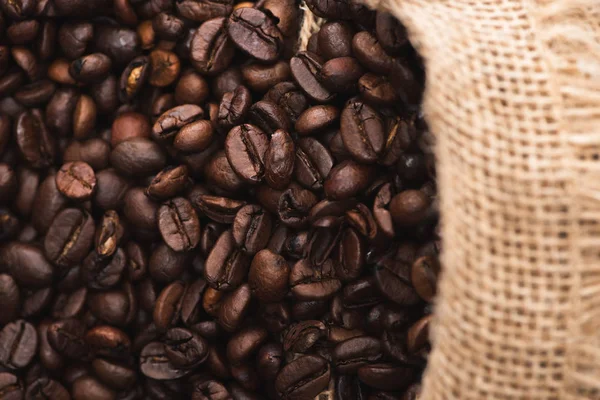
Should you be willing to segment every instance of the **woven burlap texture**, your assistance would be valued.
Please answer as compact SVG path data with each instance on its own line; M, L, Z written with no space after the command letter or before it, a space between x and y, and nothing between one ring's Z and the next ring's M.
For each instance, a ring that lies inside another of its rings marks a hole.
M412 41L426 62L427 80L424 108L431 129L437 137L437 165L441 201L444 271L440 284L432 335L433 349L425 375L422 399L600 399L600 143L600 0L366 0L370 6L392 12L407 26Z

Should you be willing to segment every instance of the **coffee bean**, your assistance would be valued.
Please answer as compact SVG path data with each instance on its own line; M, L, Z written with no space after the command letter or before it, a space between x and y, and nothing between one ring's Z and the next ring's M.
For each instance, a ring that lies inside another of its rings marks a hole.
M255 126L248 124L243 124L232 129L227 135L225 142L225 151L230 164L234 171L243 179L249 183L258 183L263 179L264 173L264 157L269 144L269 140L266 134L261 130Z
M290 66L292 75L302 90L312 99L320 103L325 103L331 101L335 96L335 94L331 92L319 81L319 77L322 67L323 61L318 55L308 52L300 52L290 60Z
M275 383L275 387L279 397L287 399L302 399L313 398L326 387L329 382L330 374L330 370L328 362L324 359L318 356L310 355L306 355L295 360L285 366L277 376Z
M280 129L288 132L291 128L291 123L285 111L276 104L268 101L263 100L255 103L250 107L248 117L250 122L260 128L270 136L274 134L274 132Z
M385 136L383 122L381 116L372 108L363 102L357 101L350 101L346 106L342 112L341 119L341 136L345 146L355 159L360 162L371 163L376 161L381 153L385 145L384 138Z
M161 148L154 142L145 138L136 138L119 143L112 151L110 155L110 162L119 172L127 176L132 176L143 177L159 171L166 165L166 158Z
M238 212L245 204L246 202L227 198L209 195L202 195L190 199L195 207L202 213L213 220L220 223L233 223Z
M302 321L291 326L286 332L283 339L283 347L286 352L301 353L307 353L310 348L319 340L327 336L327 328L323 322L316 320L310 320L308 321Z
M427 315L416 322L410 327L407 333L407 343L406 347L409 353L416 353L424 349L429 342L429 327L431 319L431 315Z
M171 363L177 368L190 369L196 367L205 361L208 355L208 344L204 339L188 330L181 328L172 328L167 331L164 341L165 345L164 352Z
M67 389L57 381L45 377L41 377L28 384L24 399L39 399L48 398L64 400L70 399L71 397Z
M136 372L132 369L118 362L101 358L96 358L91 365L93 370L99 381L100 381L107 386L115 390L125 390L135 385L137 376Z
M89 346L92 352L98 356L120 359L127 359L127 354L125 353L131 349L131 342L126 333L116 327L105 325L97 325L85 333L85 341Z
M345 19L349 18L350 13L349 2L344 0L310 0L306 2L306 3L310 10L318 16L323 18L340 19Z
M71 267L82 261L88 253L93 241L95 226L93 219L87 212L72 208L68 208L60 212L55 218L47 233L44 243L45 254L49 260L59 267Z
M23 86L15 92L14 96L17 101L25 106L32 107L46 103L51 98L57 88L54 83L48 80L40 80Z
M83 338L85 331L85 325L77 319L67 319L65 320L58 321L49 325L47 332L48 341L54 350L63 356L75 359L80 359L86 357L88 353L88 347Z
M281 33L273 21L268 15L257 9L251 8L239 8L230 15L227 25L228 34L234 44L246 54L263 62L273 62L279 57L283 49L283 38Z
M352 41L353 54L366 68L375 73L383 75L387 75L391 70L394 62L391 56L386 53L382 46L374 35L367 31L362 31L355 34Z
M405 190L392 198L389 207L390 212L395 223L401 226L408 226L417 224L425 218L430 202L429 198L422 191L412 190Z
M431 302L436 294L436 286L441 267L438 259L430 256L424 256L419 258L412 264L411 273L411 282L415 289L415 290L423 300Z
M172 198L186 189L190 183L189 170L186 166L181 165L175 167L171 166L164 169L155 176L146 191L147 195L155 199L160 200Z
M4 326L0 333L0 365L9 369L14 370L20 369L25 367L31 362L37 351L38 341L37 334L34 326L23 320L18 320Z
M106 290L101 292L91 292L88 298L87 304L92 314L97 318L105 323L117 326L126 326L129 310L135 310L135 305L130 303L126 293L120 290Z
M236 247L234 238L231 229L221 235L208 256L206 260L204 273L205 278L209 285L215 289L222 290L232 290L238 287L246 276L250 262L249 257Z
M177 10L179 14L188 19L199 22L208 20L213 18L226 16L230 14L233 8L234 0L182 0L175 4Z
M275 302L283 300L288 290L288 282L290 271L287 261L281 256L268 249L264 249L257 253L254 257L251 264L248 277L248 282L253 293L259 301L267 303Z
M278 83L274 86L265 94L264 99L277 104L286 111L292 122L295 123L301 114L308 106L308 101L302 91L292 82L286 82L288 81Z
M176 251L187 251L192 249L197 246L200 238L200 224L197 215L190 202L184 198L179 197L162 204L158 211L157 217L159 229L163 239L167 245Z
M358 369L358 378L364 383L374 388L384 390L401 390L410 384L414 378L414 373L412 369L405 366L389 364L374 364L364 366Z
M333 351L333 363L338 371L343 374L350 374L355 373L362 365L375 363L383 357L380 341L374 338L364 336L351 339L338 344Z
M0 375L0 393L2 393L4 399L9 400L13 400L22 399L24 394L24 390L22 384L17 377L17 376L7 372L2 372Z
M326 22L321 28L317 34L317 44L319 53L327 60L340 57L347 57L352 55L352 43L353 33L351 28L347 23L334 21L335 22Z
M251 92L245 86L240 85L233 90L234 91L224 93L219 107L218 120L218 127L224 132L241 123L245 118L252 104Z
M295 297L301 300L324 300L332 297L342 286L340 281L335 274L333 262L330 260L325 261L322 265L318 266L311 265L310 259L302 259L295 264L291 270L289 278L289 282L291 290Z
M124 112L117 117L112 124L111 137L111 145L113 148L122 142L136 138L149 138L150 134L150 125L146 116L142 114L134 112Z
M174 141L174 147L180 151L190 153L201 151L206 149L211 143L213 139L213 126L210 121L201 120L189 124L183 127L176 135Z
M194 330L198 333L198 328L197 323L201 323L199 321L201 316L202 300L202 296L207 284L203 279L198 279L187 286L181 302L181 319L184 324L188 326L194 325Z
M180 129L189 124L202 118L204 114L203 110L198 106L190 104L175 107L162 114L155 123L152 129L152 134L155 139L162 140L169 138L177 134Z
M354 229L348 228L342 233L337 251L336 273L339 278L346 281L357 279L361 274L365 263L366 251L365 246L360 237Z
M155 49L149 54L150 66L150 70L148 80L150 84L156 87L165 87L170 85L178 78L181 68L180 61L176 54L162 49Z
M39 288L51 285L54 273L54 269L51 264L47 261L40 249L34 245L16 242L10 242L0 247L0 263L3 267L3 271L7 271L14 279L18 283L28 287Z
M227 399L232 397L224 385L214 380L204 380L200 379L194 386L192 394L192 400L210 400Z
M190 45L190 60L195 69L201 74L210 75L215 75L225 70L230 65L234 55L235 49L231 40L226 30L226 18L221 17L219 18L209 19L198 28L192 37ZM182 3L190 3L195 2L195 0L187 0Z
M100 53L94 53L77 59L71 63L69 70L72 77L76 80L83 83L89 83L98 82L106 78L112 66L112 63L110 58L104 54Z
M409 44L408 35L404 26L393 16L387 12L379 11L376 17L376 36L381 45L389 55L394 55L399 54Z
M391 300L402 305L404 304L409 305L417 303L420 299L418 295L410 283L410 266L400 261L389 258L380 261L376 267L374 276L377 284L383 294Z
M309 108L300 115L295 125L295 128L298 133L303 136L314 135L332 126L339 118L339 111L337 107L329 105L317 105Z
M56 146L54 139L50 134L47 128L40 110L32 110L20 114L14 126L14 134L17 144L19 150L24 159L34 168L45 168L52 164L55 156Z
M272 134L270 143L265 156L265 180L270 186L276 189L283 189L287 187L291 179L294 166L294 144L292 139L286 131L282 130L277 130Z
M255 92L264 93L276 85L284 81L291 79L291 72L288 62L280 60L274 64L264 64L260 62L253 62L242 65L241 70L242 76L246 84Z
M146 56L139 56L134 58L123 71L120 77L119 84L119 97L121 101L126 102L133 100L138 94L148 79L150 72L150 59Z
M314 190L319 190L323 188L323 184L326 178L329 174L334 164L334 159L327 149L318 141L310 137L305 137L297 140L296 157L294 171L294 176L299 183L309 189Z
M121 209L126 194L129 188L129 182L118 174L114 169L105 169L96 173L97 189L94 194L94 204L100 208L105 210L116 209Z
M179 303L184 293L185 287L181 282L175 282L164 288L156 300L156 304L154 308L153 319L157 329L164 332L171 324L171 322L179 318Z
M270 215L261 207L256 205L246 205L240 209L237 213L233 223L232 230L233 237L236 243L242 250L248 254L254 254L266 247L271 233L271 226L272 224Z
M268 333L266 329L259 327L248 327L234 334L227 344L227 356L230 362L234 365L238 365L247 360L264 344L268 337Z
M20 290L14 279L9 274L0 274L0 301L3 305L3 312L0 316L0 324L5 325L16 319L19 313L21 305L21 299Z
M83 281L92 289L106 289L115 286L120 280L126 265L126 256L123 250L119 247L112 257L108 258L103 257L94 251L90 252L87 257L83 260L82 268L81 272Z
M369 184L374 175L375 171L372 167L365 165L356 163L350 160L346 160L338 164L333 167L324 183L324 190L328 198L335 200L342 200L350 198L363 191Z
M252 297L251 294L251 290L248 284L243 284L232 292L227 294L223 299L218 310L218 321L222 328L228 332L233 332L237 330L245 317L248 311Z

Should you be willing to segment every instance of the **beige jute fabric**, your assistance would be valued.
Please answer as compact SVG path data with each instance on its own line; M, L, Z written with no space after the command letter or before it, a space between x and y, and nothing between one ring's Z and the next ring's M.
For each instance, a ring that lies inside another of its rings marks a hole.
M437 138L436 155L441 201L444 273L441 280L432 335L433 344L421 399L600 399L600 0L365 0L370 6L391 11L407 26L412 42L426 61L427 81L424 108L431 129Z

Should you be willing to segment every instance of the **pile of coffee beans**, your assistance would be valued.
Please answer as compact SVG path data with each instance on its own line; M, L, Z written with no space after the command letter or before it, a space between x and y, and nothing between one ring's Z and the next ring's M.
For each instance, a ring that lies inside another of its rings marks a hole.
M424 78L421 62L401 24L388 14L372 11L353 0L307 0L307 7L326 22L301 52L297 47L304 9L294 0L261 0L241 3L230 0L2 0L0 11L0 400L63 400L190 399L195 400L290 399L298 400L415 399L430 348L428 330L440 267L438 220L432 141L420 110Z

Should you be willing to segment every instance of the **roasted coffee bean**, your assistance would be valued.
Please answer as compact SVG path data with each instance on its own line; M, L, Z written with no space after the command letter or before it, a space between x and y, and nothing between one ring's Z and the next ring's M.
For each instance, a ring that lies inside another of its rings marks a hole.
M308 52L300 52L290 60L290 67L292 75L302 90L312 99L320 103L325 103L331 101L335 96L335 94L331 92L319 81L319 77L322 67L323 61L318 55Z
M141 177L146 176L159 171L166 166L166 158L161 148L154 142L145 138L136 138L119 143L112 151L110 155L110 162L119 172L127 176Z
M360 77L358 84L358 89L361 95L365 100L368 103L375 106L386 106L391 105L398 100L398 97L396 91L390 81L385 77L371 73L367 73Z
M112 326L104 325L98 325L87 331L85 335L85 340L92 352L98 356L120 359L127 359L127 354L125 353L131 349L131 342L126 333L119 329Z
M85 329L85 325L77 319L67 319L51 323L47 330L47 335L48 341L54 350L63 356L75 359L82 359L88 355L88 347L84 339Z
M249 110L248 118L250 122L260 128L270 136L274 134L275 131L280 130L289 131L291 128L291 123L285 111L276 104L265 100L261 100L252 105Z
M330 377L330 370L328 362L324 359L318 356L312 355L306 355L295 360L285 366L277 376L275 383L275 387L280 398L287 399L306 399L315 397L320 392L328 385Z
M147 117L142 114L134 112L124 112L114 119L112 126L110 142L113 148L122 142L132 139L139 138L149 138L151 130L150 124Z
M393 197L389 206L390 213L395 223L400 226L409 226L414 225L422 221L426 216L430 202L429 198L423 192L416 190L405 190Z
M200 26L193 35L190 44L190 60L195 69L200 73L211 76L224 71L231 64L235 51L234 46L226 30L227 21L226 18L220 17L219 18L209 19ZM196 0L186 0L182 3L189 3L196 2Z
M234 220L232 228L232 233L235 241L238 247L248 254L254 254L266 247L270 236L272 223L270 214L260 206L254 205L246 205L238 211Z
M301 300L325 300L331 298L335 293L341 289L342 285L340 281L335 274L333 262L327 259L321 266L311 265L310 259L302 259L295 264L291 270L289 278L289 282L292 294L297 298Z
M197 246L200 238L200 223L197 214L189 201L182 197L178 197L164 203L158 210L157 218L158 222L158 226L163 239L168 246L175 251L188 251Z
M129 182L118 174L114 169L105 169L96 173L97 188L93 199L95 205L104 210L117 209L121 209L124 202L125 196L130 186Z
M94 220L87 212L72 208L68 208L60 212L55 218L46 235L44 243L45 254L49 260L59 267L71 267L82 261L88 253L92 245L94 236L95 226Z
M282 223L296 229L306 226L308 222L308 214L310 210L317 202L317 198L314 193L308 190L300 188L291 188L282 193L278 203L277 213Z
M179 318L179 302L184 294L185 286L180 282L174 282L163 289L156 301L153 314L153 320L158 330L163 331L167 329L171 324L171 322Z
M232 231L228 230L221 235L208 256L206 260L204 273L207 283L215 289L222 290L232 290L238 287L246 276L250 262L249 258L246 254L236 247L234 237Z
M293 82L281 82L270 88L264 97L265 100L268 100L278 105L285 110L294 124L301 114L308 106L308 102L305 95L303 93Z
M371 387L383 390L400 390L408 386L414 380L414 371L409 367L401 365L385 364L373 364L364 366L358 369L358 376L361 381Z
M341 93L346 93L351 94L357 92L357 83L364 72L362 67L354 57L340 57L329 60L323 65L320 72L320 81L329 89Z
M23 320L18 320L4 326L0 333L0 365L11 370L15 370L23 368L30 364L37 351L38 343L37 333L34 326Z
M48 398L65 400L71 398L68 390L58 382L52 379L45 377L40 377L31 382L27 387L24 398L29 399L39 399Z
M227 356L230 362L234 365L238 365L247 360L261 347L268 338L268 334L267 330L261 327L248 327L234 334L227 344Z
M352 55L352 43L353 33L351 28L347 23L335 21L337 22L328 22L323 25L317 34L317 44L319 53L327 60L340 57L347 57Z
M204 114L203 110L198 106L189 104L175 107L162 114L155 123L152 129L152 134L155 139L162 140L169 138L177 134L180 129L189 124L202 118Z
M273 380L277 375L281 367L283 360L283 353L281 345L274 343L268 343L260 348L257 357L257 365L259 376L266 381Z
M424 256L419 258L412 264L411 273L411 282L415 289L415 290L423 300L431 302L436 294L436 290L437 278L440 272L441 267L438 259L430 256Z
M120 78L119 85L119 97L121 101L126 102L133 100L138 94L148 79L150 71L150 59L146 56L140 56L133 59L123 71Z
M152 86L159 87L165 87L170 85L179 77L181 66L180 61L176 54L172 52L160 49L155 49L149 54L150 66L148 81Z
M120 247L110 258L105 258L94 251L90 252L83 261L81 273L83 280L88 287L92 289L106 289L115 286L120 280L126 265L126 254Z
M51 98L57 88L54 83L48 80L41 80L24 86L19 89L15 92L14 96L17 101L25 106L31 107L46 103Z
M9 202L12 198L18 187L17 177L14 170L8 165L0 162L0 190L2 190L2 194L0 194L0 204Z
M219 323L223 329L229 332L233 332L237 330L248 312L252 298L251 294L251 290L248 284L243 284L232 292L225 295L220 305L218 312L218 319Z
M175 166L165 168L155 176L146 191L147 195L158 200L169 199L184 191L188 186L190 182L189 174L189 170L185 165Z
M0 324L5 325L17 318L21 307L21 296L19 287L13 278L7 274L0 274L0 301L3 305L3 312L0 316Z
M295 158L294 176L299 183L309 189L314 190L322 190L324 181L329 174L334 164L334 159L328 150L318 141L310 137L298 139Z
M87 163L79 161L65 163L56 174L56 185L59 191L65 196L70 199L80 201L89 199L92 195L96 185L96 178L93 170Z
M177 12L187 19L200 22L214 18L226 16L232 12L234 0L183 0L176 3L175 5Z
M227 158L233 169L242 179L249 183L258 183L263 179L264 173L264 159L269 143L269 137L261 130L253 125L247 124L243 124L232 129L227 135L225 142L225 151Z
M179 79L175 88L175 100L177 104L196 104L200 105L205 102L209 95L209 87L207 82L200 74L190 69L185 71Z
M162 343L156 342L152 342L146 345L140 354L140 371L147 377L158 380L170 380L180 378L188 373L185 369L181 369L172 364L167 356L166 347Z
M3 398L7 400L16 400L23 399L24 391L22 384L17 377L17 376L7 372L2 372L0 375L0 393L2 393Z
M181 277L189 260L189 254L184 252L178 252L174 250L165 243L160 243L153 251L149 260L149 274L156 282L169 283Z
M101 53L94 53L77 59L72 62L69 69L71 76L76 80L83 83L89 83L98 82L106 78L112 66L111 58Z
M177 368L190 369L196 367L205 361L208 356L208 351L209 347L207 342L201 337L186 329L180 328L173 328L168 330L165 336L165 353L170 362Z
M317 341L327 336L327 328L323 322L312 320L299 322L293 325L287 330L283 338L283 348L286 352L301 353L305 353L314 346Z
M308 0L307 5L313 13L320 17L324 18L339 19L348 19L350 15L350 8L349 1L343 0Z
M365 245L355 230L351 228L346 228L342 234L337 251L336 273L339 278L345 281L357 279L361 274L365 263L366 253Z
M257 253L254 257L251 264L248 277L248 282L253 293L259 301L267 303L275 302L283 300L288 290L288 282L290 271L287 261L281 256L268 249L264 249Z
M380 341L371 337L364 336L350 339L339 344L335 348L333 352L333 364L338 371L343 374L354 374L361 366L378 362L383 356Z
M334 166L331 170L324 184L324 190L327 197L333 200L344 200L350 198L363 191L367 188L375 173L373 167L357 163L350 160L346 160Z
M407 341L406 348L409 353L416 353L420 351L425 348L429 341L429 326L431 319L431 315L427 315L418 321L413 324L409 329L407 333Z
M39 288L51 285L54 273L54 269L44 256L42 250L35 246L30 244L15 242L10 242L0 247L0 265L2 265L2 270L8 272L14 279L18 283L28 287Z
M135 309L135 305L131 304L125 292L120 290L107 290L100 292L90 292L87 303L89 309L94 316L100 320L112 325L123 326L127 324L128 313L131 309Z
M379 11L376 17L376 36L379 42L388 54L393 55L399 54L409 45L407 32L404 26L393 16L387 12Z
M191 400L212 400L227 399L232 398L226 387L217 381L211 380L199 379L194 385Z
M265 157L265 180L270 186L276 189L285 189L289 184L291 180L294 166L294 151L295 149L293 141L289 134L283 130L277 130L272 135Z
M95 239L95 250L100 256L109 257L113 255L117 249L124 235L124 228L119 217L118 213L113 210L105 212L101 222L101 224L96 232Z
M246 84L255 92L264 93L276 85L291 78L291 73L289 65L286 61L279 61L274 64L263 64L259 62L253 62L242 65L241 70L242 76Z
M382 46L374 35L367 31L362 31L355 34L352 41L353 54L366 68L375 73L383 75L389 74L392 68L394 61L391 56L386 53Z
M342 139L347 149L358 162L371 163L377 160L384 148L385 142L385 138L383 121L380 115L372 108L363 102L357 101L350 101L346 106L342 112L341 119L341 133Z
M313 135L323 131L333 125L339 119L339 111L337 107L329 105L319 105L309 108L300 115L295 125L295 128L298 134L304 136Z
M193 122L183 127L176 135L173 143L175 148L181 152L192 153L204 150L210 145L213 139L213 133L214 129L211 122L204 120Z
M283 37L273 20L266 13L254 8L239 8L230 15L227 25L228 34L234 44L245 53L254 58L263 62L273 62L279 57L283 49Z
M101 358L96 358L92 363L92 368L95 374L101 382L115 390L125 390L135 385L137 376L135 371L127 366L115 361Z
M14 126L14 135L19 150L24 159L34 168L43 168L47 167L53 163L55 157L56 145L53 137L48 130L44 121L42 114L39 110L35 110L24 112L19 115Z
M194 325L194 330L198 331L197 322L198 324L201 316L202 300L202 296L207 285L203 279L198 279L193 282L186 288L181 304L181 319L184 324L188 326Z
M222 197L221 197L204 194L190 199L194 206L202 213L213 220L220 223L228 223L230 224L234 222L235 217L240 209L245 206L246 202Z
M420 298L410 283L410 265L390 258L380 261L376 266L374 275L376 282L382 293L391 300L401 305L410 305L419 302Z
M223 132L227 131L234 126L240 124L245 118L252 104L251 92L245 86L240 85L233 90L234 91L224 93L219 106L218 121L218 126Z

